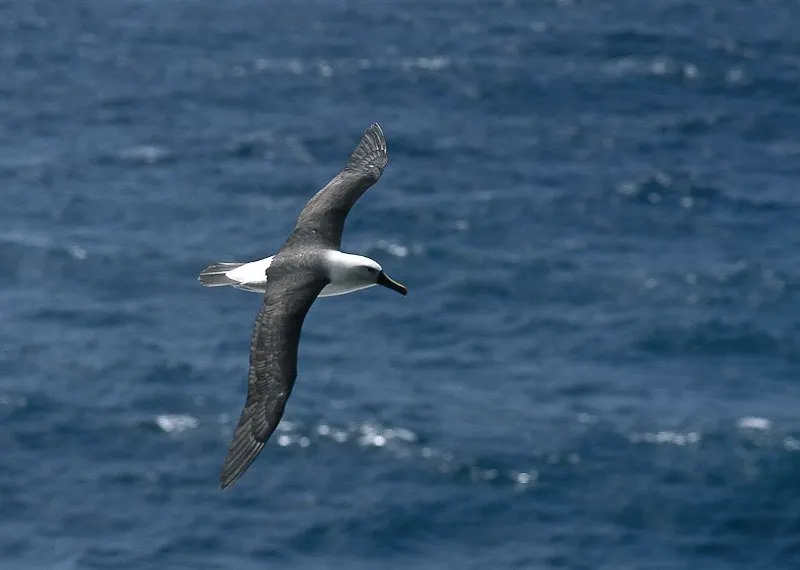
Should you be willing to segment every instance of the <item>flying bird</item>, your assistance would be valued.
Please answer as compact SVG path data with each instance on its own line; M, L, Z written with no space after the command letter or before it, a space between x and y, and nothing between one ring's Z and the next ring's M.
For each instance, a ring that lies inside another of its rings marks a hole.
M222 467L219 484L222 489L229 487L244 473L261 451L279 423L296 379L299 337L305 317L317 297L341 295L379 284L405 296L408 288L389 277L377 262L369 258L340 251L343 228L347 214L364 192L378 181L388 161L386 142L381 128L376 122L366 130L345 167L324 187L311 198L299 215L293 230L284 244L275 255L250 263L223 262L210 265L199 274L201 285L208 287L230 286L265 295L251 335L247 398Z

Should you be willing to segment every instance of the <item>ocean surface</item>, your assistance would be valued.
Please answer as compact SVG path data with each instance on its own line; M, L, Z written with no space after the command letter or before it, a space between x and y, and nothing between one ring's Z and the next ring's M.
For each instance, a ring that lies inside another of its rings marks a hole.
M797 570L800 562L800 4L787 0L546 1L230 0L1 0L0 19L0 570L296 569ZM406 299L382 288L316 301L304 325L296 386L279 429L243 479L224 493L218 489L219 471L245 396L250 334L261 299L251 292L201 288L196 275L210 262L264 258L280 247L307 199L343 166L365 128L378 120L387 135L390 161L381 179L352 210L343 249L373 257L411 290Z

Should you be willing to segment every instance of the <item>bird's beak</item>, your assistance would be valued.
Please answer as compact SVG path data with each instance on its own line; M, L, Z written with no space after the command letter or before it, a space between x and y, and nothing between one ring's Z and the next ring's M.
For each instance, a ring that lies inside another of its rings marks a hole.
M376 283L377 285L381 285L397 292L405 296L408 291L406 287L398 282L390 278L384 271L380 271L377 278Z

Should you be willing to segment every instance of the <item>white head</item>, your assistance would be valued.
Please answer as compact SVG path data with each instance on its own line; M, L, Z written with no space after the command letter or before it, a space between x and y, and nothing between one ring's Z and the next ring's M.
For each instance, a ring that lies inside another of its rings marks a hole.
M381 265L372 259L362 256L335 251L328 253L328 266L329 276L332 284L350 288L354 290L370 287L374 285L382 285L403 295L407 295L407 288L389 277L382 269Z

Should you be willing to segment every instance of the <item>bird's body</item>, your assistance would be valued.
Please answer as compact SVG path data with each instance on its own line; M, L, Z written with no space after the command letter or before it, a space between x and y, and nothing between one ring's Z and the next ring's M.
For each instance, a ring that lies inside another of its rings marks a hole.
M229 286L242 290L264 294L266 290L267 279L266 272L275 256L245 263L222 263L211 266L200 277L204 285L208 287ZM349 254L334 250L328 250L321 255L319 261L327 268L331 281L323 289L317 297L335 296L353 292L376 285L377 284L348 279L347 268L351 266L360 266L372 263L370 259L362 256Z
M378 180L388 160L384 136L379 126L374 123L365 133L344 169L310 200L300 214L294 229L281 249L273 256L248 263L223 262L211 265L200 273L199 279L205 287L230 286L249 291L263 293L264 297L251 339L247 398L222 469L220 484L223 489L237 480L251 464L279 423L296 378L298 345L302 324L309 309L318 296L336 296L380 284L405 295L406 288L388 277L377 262L362 256L344 253L339 250L345 218L359 197Z

